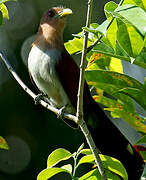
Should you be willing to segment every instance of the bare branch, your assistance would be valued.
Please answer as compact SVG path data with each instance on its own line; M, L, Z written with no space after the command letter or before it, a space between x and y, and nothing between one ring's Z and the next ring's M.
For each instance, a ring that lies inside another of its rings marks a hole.
M101 175L103 179L103 180L107 180L103 166L100 158L99 153L97 149L95 144L91 135L83 118L83 101L84 83L84 77L86 65L86 57L87 49L88 37L88 33L87 31L83 31L84 35L84 39L82 55L81 59L80 70L80 76L79 83L78 94L77 107L77 111L78 125L79 125L81 130L86 138L88 144L91 150L95 160L95 162ZM91 12L93 0L89 0L88 3L87 16L86 23L86 27L90 27L89 26L91 19Z
M7 58L4 53L0 51L0 56L3 61L5 64L7 68L19 84L23 89L25 91L35 100L35 98L38 96L32 92L23 82L13 68L10 64ZM60 113L59 112L59 110L53 107L44 101L42 100L40 100L39 103L46 108L51 111L55 113L56 114ZM70 120L72 120L76 123L77 123L77 119L76 116L70 114L64 113L64 117Z

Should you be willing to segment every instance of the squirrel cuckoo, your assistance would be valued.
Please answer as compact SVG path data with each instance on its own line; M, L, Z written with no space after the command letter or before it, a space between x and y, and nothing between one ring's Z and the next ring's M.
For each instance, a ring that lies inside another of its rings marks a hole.
M65 111L68 113L75 114L76 110L77 98L78 87L79 81L79 69L74 60L67 51L64 46L63 37L63 33L65 24L66 16L73 13L70 9L59 7L55 7L51 9L42 17L36 39L32 45L28 60L28 67L30 75L33 81L41 93L46 94L48 98L49 103L57 108L65 107ZM130 180L138 180L140 177L143 170L144 162L139 154L118 129L105 114L103 110L99 106L92 98L87 84L85 81L84 92L83 104L84 114L84 118L91 132L93 138L97 147L102 153L107 155L112 156L118 159L122 162L126 169ZM78 127L74 122L70 123L70 121L65 120L69 125L73 127Z

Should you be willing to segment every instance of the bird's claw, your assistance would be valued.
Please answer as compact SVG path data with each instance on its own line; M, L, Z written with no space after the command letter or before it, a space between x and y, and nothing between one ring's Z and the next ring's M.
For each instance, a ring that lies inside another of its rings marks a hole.
M40 99L41 101L44 97L48 97L47 94L41 93L37 95L34 100L36 106L37 104L38 106Z
M64 119L64 114L66 106L62 106L64 107L60 108L57 116L58 120L60 117L60 119Z

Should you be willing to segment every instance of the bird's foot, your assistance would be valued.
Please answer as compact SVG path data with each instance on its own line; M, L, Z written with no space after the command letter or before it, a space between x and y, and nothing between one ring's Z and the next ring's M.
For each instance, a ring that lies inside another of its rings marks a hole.
M48 98L47 94L41 93L37 95L34 100L36 106L37 105L38 105L40 100L44 99L43 100L45 99L43 98Z
M64 107L60 108L57 116L58 120L60 117L60 119L64 119L64 115L66 107L67 106L62 106Z

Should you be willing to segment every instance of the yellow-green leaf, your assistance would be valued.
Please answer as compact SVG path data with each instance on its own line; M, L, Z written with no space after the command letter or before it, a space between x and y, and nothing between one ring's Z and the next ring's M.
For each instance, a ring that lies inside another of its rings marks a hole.
M8 150L9 148L9 147L5 139L4 138L0 136L0 149L3 149Z
M47 167L50 168L54 166L61 161L69 159L72 155L70 152L65 149L61 148L54 150L48 157L47 163Z
M0 11L2 12L3 18L5 18L9 19L8 11L7 7L3 4L0 4Z
M67 170L60 168L47 168L49 169L45 169L38 174L37 179L38 180L47 180L54 176L55 175L59 173L66 173L70 174Z

